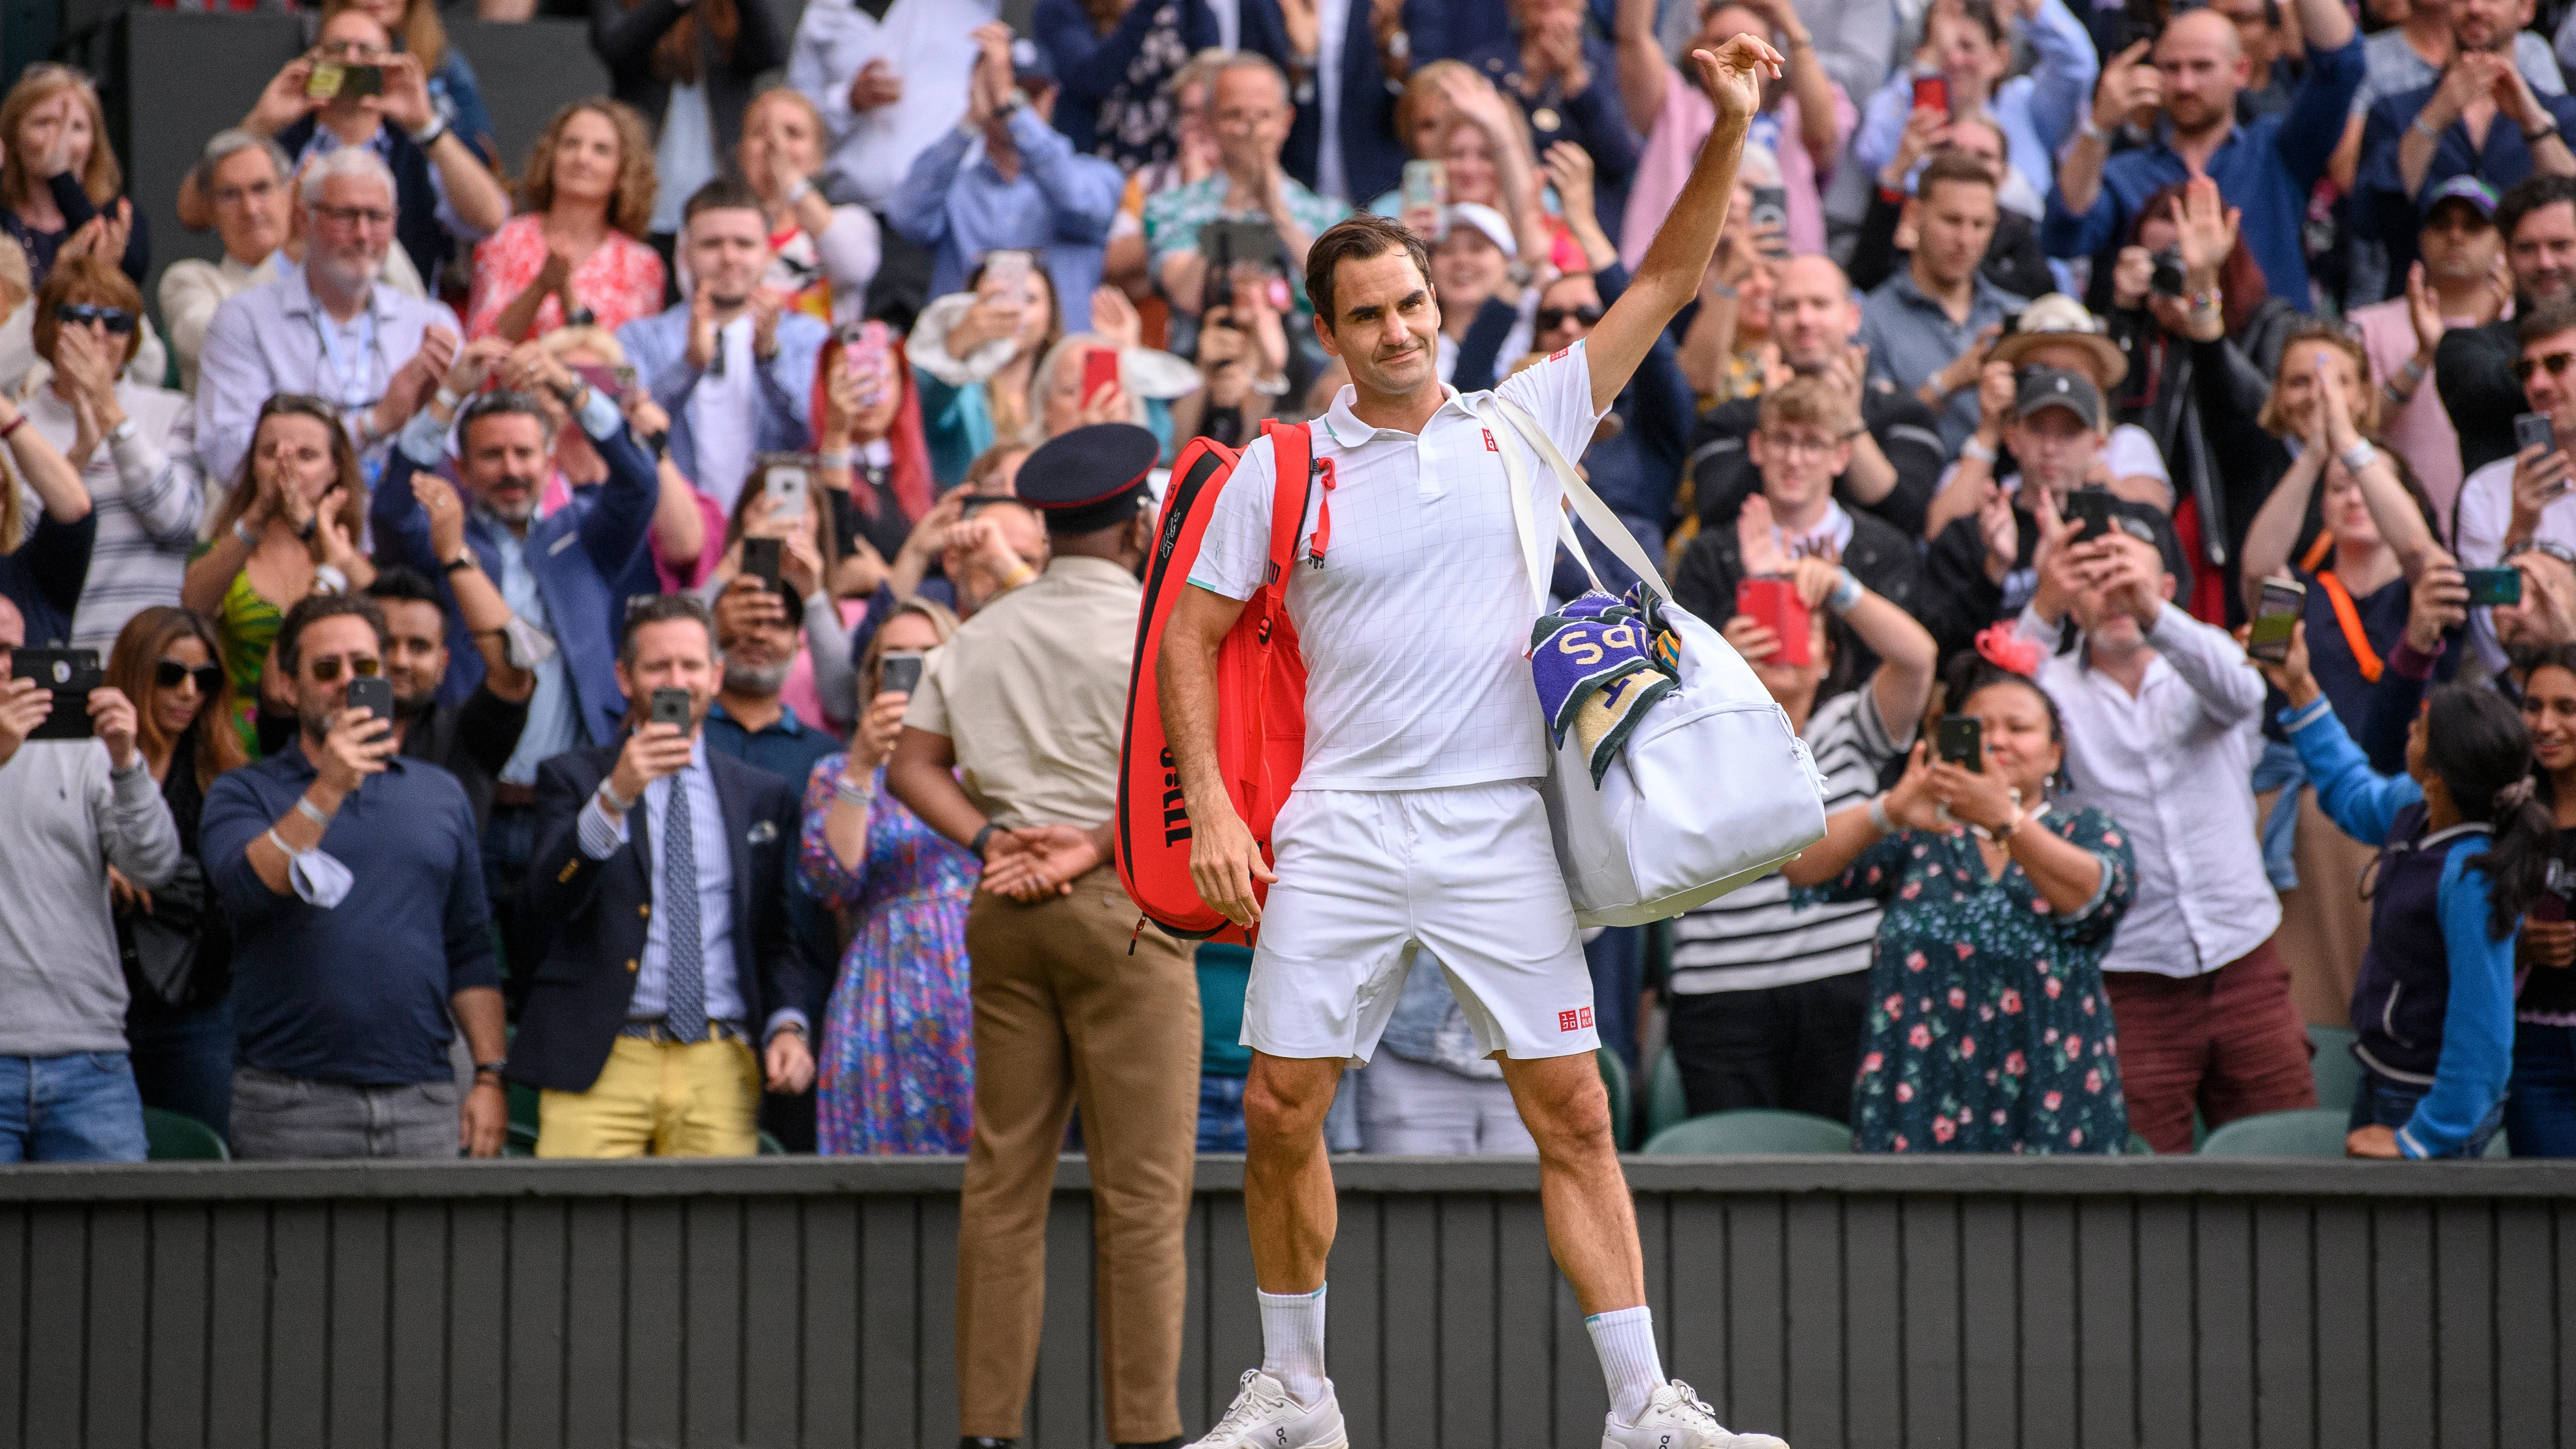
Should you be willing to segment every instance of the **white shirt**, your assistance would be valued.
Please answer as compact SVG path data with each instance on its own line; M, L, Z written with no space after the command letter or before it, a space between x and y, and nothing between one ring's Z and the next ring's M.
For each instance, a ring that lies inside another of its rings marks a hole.
M367 326L338 326L312 295L302 266L269 283L237 294L220 304L208 329L200 360L196 401L197 447L207 476L223 481L234 478L249 447L259 408L275 392L315 393L351 404L341 419L353 442L362 444L365 413L381 398L387 381L419 350L426 330L436 325L461 338L465 330L444 303L420 301L385 285L374 285L359 316L368 319ZM362 448L362 460L380 462L393 443L387 438ZM325 323L336 354L325 356Z
M850 198L878 213L886 211L918 154L955 124L967 108L968 77L979 52L970 35L977 26L1000 18L998 0L893 0L880 21L846 0L811 0L799 22L787 70L789 83L813 101L823 114L830 149L829 168L848 188ZM904 83L901 99L859 114L848 103L851 83L869 60L882 55Z
M216 309L224 301L241 292L274 280L281 267L293 265L281 250L270 254L255 266L246 266L227 254L214 263L192 258L174 261L164 270L157 291L169 335L168 344L179 360L183 390L194 392L199 354ZM401 254L400 247L391 247L388 254Z
M190 400L183 394L120 379L114 387L118 403L135 426L123 442L97 444L81 473L97 522L91 561L72 625L72 645L109 653L125 623L148 606L177 604L186 564L197 535L205 494L194 447L194 417ZM77 441L79 422L72 404L41 384L21 403L28 425L67 455Z
M2504 538L2511 524L2514 457L2507 456L2480 467L2465 479L2455 505L2455 544L2461 568L2488 568L2500 565ZM2534 538L2576 549L2576 490L2570 490L2543 507ZM2502 670L2506 658L2494 634L2489 608L2471 610L2470 642L2491 669Z
M721 377L711 369L703 373L688 402L696 452L699 485L730 517L755 454L759 400L755 394L757 365L752 354L752 319L748 311L718 331L717 342L725 366Z
M2101 968L2187 978L2217 970L2263 945L2280 923L2279 901L2263 869L2249 779L2262 743L2258 727L2266 687L2233 639L2167 603L2145 641L2156 653L2136 697L2078 653L2056 654L2062 632L2025 607L2016 632L2050 651L2038 680L2057 705L2065 728L2066 768L2074 782L2061 808L2100 807L2119 824L2134 849L2136 895Z
M1316 10L1318 22L1317 93L1320 126L1317 170L1319 194L1355 204L1367 198L1353 198L1346 178L1338 125L1341 97L1341 65L1347 37L1350 0L1317 0Z
M1552 520L1561 506L1557 477L1508 428L1499 443L1471 409L1480 396L1452 391L1419 435L1369 427L1352 413L1356 389L1346 385L1311 431L1315 457L1333 462L1336 485L1329 497L1313 482L1285 599L1307 667L1305 760L1296 787L1370 791L1427 789L1542 777L1547 771L1547 739L1526 654L1537 611L1497 446L1521 449L1535 517ZM1230 598L1249 599L1267 570L1275 471L1267 438L1248 447L1220 495L1189 582ZM1586 349L1579 343L1494 390L1526 407L1569 458L1580 456L1597 423ZM1316 521L1328 500L1331 522L1322 568L1309 567Z

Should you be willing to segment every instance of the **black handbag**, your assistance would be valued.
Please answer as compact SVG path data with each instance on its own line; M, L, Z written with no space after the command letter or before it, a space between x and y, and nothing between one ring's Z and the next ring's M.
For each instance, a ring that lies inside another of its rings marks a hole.
M199 861L183 855L170 881L151 892L152 911L122 911L117 918L117 931L122 957L130 979L145 986L163 1006L188 1006L208 914L210 888Z

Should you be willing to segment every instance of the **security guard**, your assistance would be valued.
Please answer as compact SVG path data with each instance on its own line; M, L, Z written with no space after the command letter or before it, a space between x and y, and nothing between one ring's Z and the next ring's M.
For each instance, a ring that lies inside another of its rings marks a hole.
M1186 1290L1184 1240L1193 1176L1202 1023L1190 948L1143 923L1111 864L1111 834L1127 686L1143 593L1138 574L1153 539L1145 482L1159 451L1149 431L1126 423L1078 428L1039 447L1018 474L1018 497L1045 517L1053 555L1042 576L986 605L934 656L913 696L888 769L888 787L923 820L983 858L986 870L968 917L977 1066L974 1129L961 1209L956 1329L962 1433L968 1446L1009 1445L1020 1432L1038 1352L1043 1307L1045 1231L1057 1155L1076 1102L1094 1186L1100 1349L1109 1437L1117 1445L1180 1443L1176 1384Z

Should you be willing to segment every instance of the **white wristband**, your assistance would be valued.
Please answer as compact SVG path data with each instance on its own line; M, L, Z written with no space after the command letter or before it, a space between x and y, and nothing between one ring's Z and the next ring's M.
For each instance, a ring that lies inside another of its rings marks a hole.
M2367 439L2358 441L2339 456L2348 473L2357 475L2378 459L2378 450Z
M622 816L631 812L636 802L620 797L614 790L610 780L603 779L596 793L599 800L611 813Z
M1961 456L1989 464L1995 463L1998 457L1996 450L1982 443L1973 436L1961 446Z
M1898 833L1896 828L1886 810L1886 796L1882 794L1872 798L1867 809L1867 818L1870 824L1883 835L1892 835Z

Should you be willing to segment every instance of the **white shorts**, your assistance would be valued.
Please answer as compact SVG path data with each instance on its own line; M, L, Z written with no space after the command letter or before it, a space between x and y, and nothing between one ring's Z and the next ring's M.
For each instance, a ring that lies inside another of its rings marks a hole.
M1277 819L1273 840L1278 880L1268 890L1244 1006L1241 1043L1270 1056L1293 1059L1340 1058L1365 1065L1396 1007L1416 949L1429 951L1441 965L1483 1052L1528 1060L1594 1051L1598 1046L1589 973L1540 794L1532 781L1414 791L1295 791Z

